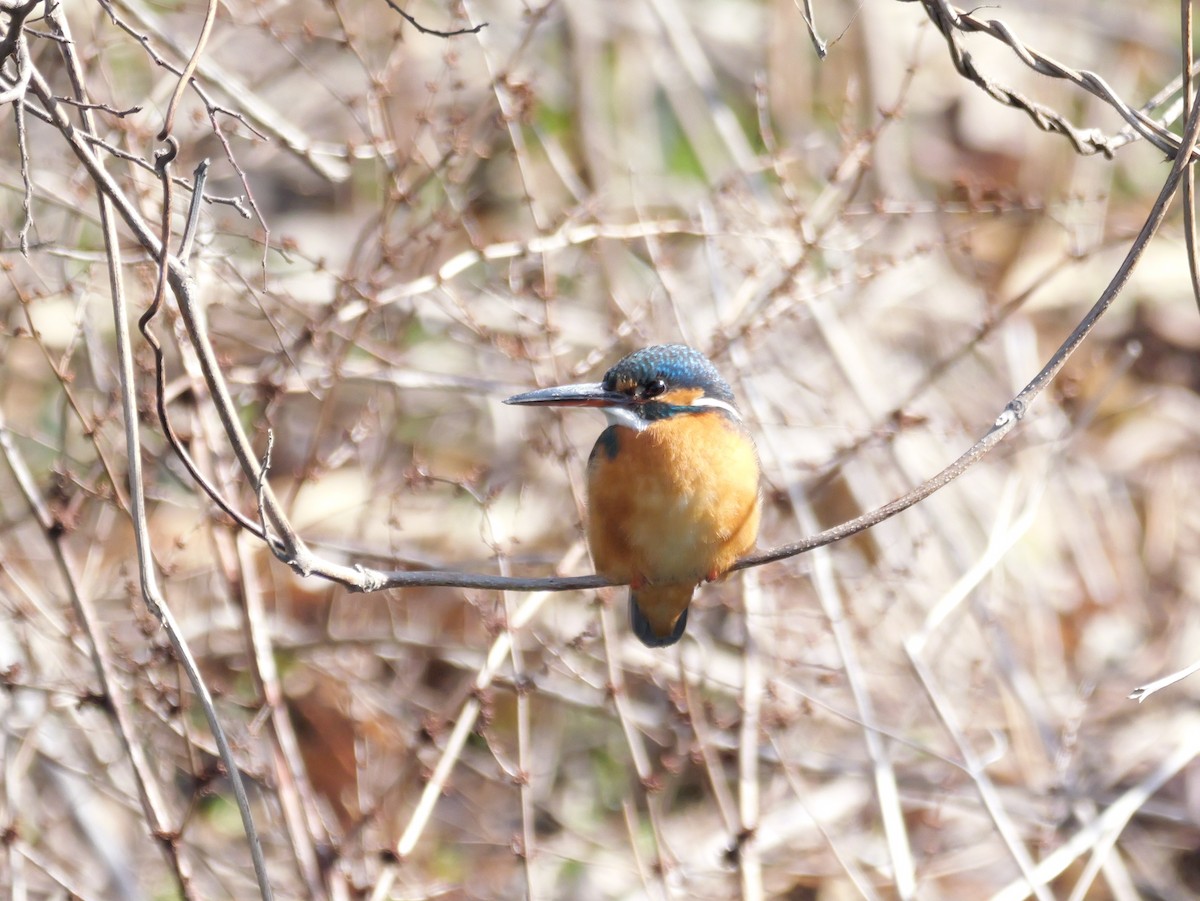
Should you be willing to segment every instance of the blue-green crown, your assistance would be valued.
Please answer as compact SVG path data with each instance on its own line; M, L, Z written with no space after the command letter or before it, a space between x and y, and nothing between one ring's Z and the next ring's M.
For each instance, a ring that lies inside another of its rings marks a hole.
M668 388L701 388L706 396L734 405L734 396L730 386L706 357L689 345L671 344L647 347L631 353L608 370L603 379L604 388L611 391L625 391L634 386L644 386L660 378Z

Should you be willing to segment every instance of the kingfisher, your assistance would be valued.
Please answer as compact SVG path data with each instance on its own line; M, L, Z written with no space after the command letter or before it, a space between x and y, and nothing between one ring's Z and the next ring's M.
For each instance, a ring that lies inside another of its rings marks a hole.
M630 585L629 610L634 635L648 647L667 647L679 641L686 627L688 608L697 584L722 577L756 542L761 513L760 466L755 446L741 419L731 387L702 353L683 344L649 346L629 354L610 368L599 383L577 384L539 389L507 398L506 404L599 407L609 423L593 447L588 461L586 534L597 572L611 582Z

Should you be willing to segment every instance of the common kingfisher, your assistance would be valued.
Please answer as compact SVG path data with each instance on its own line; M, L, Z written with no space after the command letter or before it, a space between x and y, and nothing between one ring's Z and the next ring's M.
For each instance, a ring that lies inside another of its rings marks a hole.
M586 533L597 572L610 581L630 585L629 610L634 634L648 647L666 647L679 641L686 627L688 607L697 584L722 577L756 542L761 510L759 462L755 446L743 424L730 387L704 355L687 345L650 346L628 355L608 370L600 384L578 384L540 389L508 398L505 404L601 407L609 423L592 449L588 462Z

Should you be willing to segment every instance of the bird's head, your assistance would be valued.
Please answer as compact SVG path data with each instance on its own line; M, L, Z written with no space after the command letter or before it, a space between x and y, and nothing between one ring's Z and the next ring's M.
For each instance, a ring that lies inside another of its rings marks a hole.
M731 388L705 356L689 346L674 344L647 347L630 354L610 368L601 382L544 388L505 399L506 404L527 405L588 406L601 408L611 423L640 431L653 423L673 416L718 411L740 422Z

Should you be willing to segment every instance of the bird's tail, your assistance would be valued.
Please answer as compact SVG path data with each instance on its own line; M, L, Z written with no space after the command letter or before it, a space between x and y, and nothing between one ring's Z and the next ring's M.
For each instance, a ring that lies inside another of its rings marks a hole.
M649 585L636 590L630 590L630 618L634 633L643 644L649 647L664 647L672 645L680 640L686 627L688 608L695 586L686 584Z

